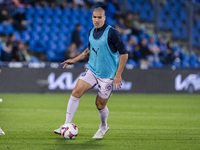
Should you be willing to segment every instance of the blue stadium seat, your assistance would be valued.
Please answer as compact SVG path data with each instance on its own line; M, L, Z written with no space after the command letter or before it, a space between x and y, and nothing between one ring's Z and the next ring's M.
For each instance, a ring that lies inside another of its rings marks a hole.
M189 57L186 53L182 53L182 59L181 66L186 68L190 67L189 61Z
M185 10L181 10L179 11L180 15L180 20L182 21L186 21L188 17L187 16L187 11Z
M3 49L3 44L1 40L0 41L0 62L1 60L1 56L2 58L1 54Z
M1 24L1 28L0 26L1 29L0 30L2 34L10 34L14 32L14 28L12 24Z
M51 29L48 24L43 24L41 30L42 33L47 34L51 32Z
M85 9L81 9L79 10L82 17L80 18L88 18L89 16L88 15L88 11Z
M57 43L55 41L51 41L51 39L47 44L48 50L51 51L56 51L57 49Z
M0 21L0 33L3 33L3 25Z
M17 41L23 40L21 38L21 35L19 31L14 31L13 33L15 36Z
M3 48L3 44L1 40L0 41L0 52Z
M54 14L53 15L53 10L49 7L45 7L44 10L45 16L53 16Z
M26 15L33 16L35 13L35 7L29 7L25 9L25 11Z
M32 41L39 41L40 40L39 36L37 32L31 32L30 36Z
M189 62L185 60L181 62L181 66L185 68L189 68L190 66Z
M154 12L151 10L143 10L142 12L141 10L140 17L141 20L149 21L153 21L154 19Z
M26 15L26 20L31 24L32 23L34 18L33 15Z
M43 19L40 17L36 15L35 16L32 21L33 24L38 24L36 25L41 24L43 23Z
M200 47L200 37L198 36L193 36L192 42L193 46Z
M171 23L170 19L162 19L160 20L159 18L158 23L158 27L164 30L171 30L172 28L172 21Z
M38 34L42 32L42 26L38 24L34 24L33 28L31 29L33 29L32 32L34 32Z
M61 24L59 25L64 26L70 26L70 20L71 18L67 16L62 16L61 19Z
M190 62L190 66L194 68L195 68L199 67L199 63L198 56L195 54L191 54L189 61Z
M72 8L71 13L73 16L73 18L77 18L80 14L81 15L79 12L79 9L73 9Z
M60 17L54 16L52 19L52 25L58 25L62 23L62 19L61 21Z
M137 0L129 0L129 2L128 0L126 4L128 4L126 6L127 10L133 13L139 13L141 10L141 1Z
M196 19L195 21L196 23L196 27L200 28L200 19Z
M186 39L188 34L187 32L187 28L182 26L181 27L177 27L175 26L172 31L173 35L173 37L175 37L181 39Z
M35 11L34 15L39 16L44 16L46 13L44 9L44 8L37 6L39 7L35 7Z
M58 34L54 32L52 32L48 34L48 38L51 42L55 42L59 41Z
M70 9L66 8L63 10L63 15L61 15L67 17L71 15L71 13Z
M172 65L176 67L176 68L180 68L181 66L181 62L177 61L173 61Z
M60 32L60 34L58 36L59 41L66 42L68 40L67 36L64 32Z
M113 18L107 17L106 19L106 23L111 25L112 26L116 25L115 24L115 20L111 19Z
M157 68L163 67L163 65L161 61L154 61L153 64L154 67L159 67Z
M195 54L191 54L190 59L192 61L198 61L198 56Z
M39 34L40 36L39 35L40 41L42 41L46 43L50 40L50 39L47 33L43 32Z
M147 0L145 3L144 1L141 5L141 9L139 10L140 12L139 11L140 15L140 19L148 21L153 21L154 19L154 10L153 5L151 5Z
M23 31L21 34L21 39L26 42L29 42L30 40L30 33L26 31Z
M81 16L80 20L79 20L81 25L83 26L87 26L88 22L88 20L86 18L82 17Z
M59 62L64 61L65 57L64 53L59 53L55 51L48 50L46 54L47 55L47 59L50 61Z
M70 26L66 26L62 25L60 28L60 32L63 33L71 33L71 29L67 27L69 27Z
M46 52L47 48L45 42L43 41L31 41L29 42L30 48L31 51L42 53L40 52Z
M61 17L59 16L63 15L63 13L61 9L57 7L53 10L53 12L56 17Z
M29 61L31 63L39 63L39 62L38 58L34 57L31 57Z
M65 43L61 41L60 40L57 44L57 51L61 53L64 53L66 51L66 47L67 48Z
M50 16L46 15L43 19L43 24L46 24L51 25L52 23L52 18Z
M134 60L130 59L128 59L126 65L131 65L133 67L137 67L138 65Z

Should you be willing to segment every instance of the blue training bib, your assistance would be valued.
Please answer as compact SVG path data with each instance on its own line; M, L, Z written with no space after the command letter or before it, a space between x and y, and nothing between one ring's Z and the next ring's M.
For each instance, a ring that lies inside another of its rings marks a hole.
M118 52L113 53L110 48L108 44L108 33L111 26L107 26L107 27L102 35L99 39L95 39L93 36L93 33L95 29L95 26L91 31L89 36L90 48L90 54L88 64L88 69L90 69L97 77L102 78L107 78L114 79L115 74L117 70L119 63L119 56Z

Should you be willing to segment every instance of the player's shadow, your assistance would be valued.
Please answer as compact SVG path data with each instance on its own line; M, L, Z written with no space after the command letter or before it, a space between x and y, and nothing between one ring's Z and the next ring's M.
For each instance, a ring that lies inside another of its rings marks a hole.
M59 147L58 149L60 150L64 149L67 150L65 149L81 150L94 150L98 148L105 149L104 146L104 145L101 139L93 139L81 141L78 139L71 140L67 140L60 138L62 139L57 140Z

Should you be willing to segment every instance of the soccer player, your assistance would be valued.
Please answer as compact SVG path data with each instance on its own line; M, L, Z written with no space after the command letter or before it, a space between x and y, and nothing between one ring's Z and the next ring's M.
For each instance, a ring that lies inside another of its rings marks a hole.
M74 115L78 107L79 100L84 93L98 84L98 93L96 99L96 106L99 112L100 119L101 123L98 130L92 138L103 138L104 135L109 129L107 122L109 111L106 105L111 93L113 88L120 89L122 85L122 79L121 75L124 69L128 56L127 52L120 36L118 32L111 26L106 24L105 21L106 18L104 9L100 7L96 7L93 11L92 19L94 27L90 30L89 35L89 44L87 48L78 56L72 59L68 59L62 63L64 69L68 65L74 64L88 57L89 55L88 67L84 73L80 77L75 87L72 92L71 96L68 102L65 124L71 122ZM60 130L62 126L58 129L54 130L54 133L60 134Z
M0 126L0 135L5 135L5 134L1 128ZM0 97L0 102L2 102L3 101ZM0 72L1 74L1 70L0 68Z
M0 128L0 135L5 135L4 131Z

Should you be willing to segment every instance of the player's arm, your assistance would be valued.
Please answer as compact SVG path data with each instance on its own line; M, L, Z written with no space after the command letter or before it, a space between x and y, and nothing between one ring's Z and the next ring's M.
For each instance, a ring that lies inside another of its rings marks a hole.
M117 71L116 72L114 79L114 85L115 89L120 89L122 85L122 78L121 76L123 71L128 58L128 54L124 44L118 31L113 28L112 27L109 31L109 42L111 46L112 44L112 48L113 46L116 51L117 49L120 55L121 55Z
M64 68L69 65L74 64L82 60L83 60L89 56L89 52L90 52L89 48L86 48L81 54L76 57L72 59L68 59L61 63L62 66L63 64L63 68Z
M128 58L128 54L125 54L121 55L117 71L116 72L114 79L114 85L115 89L120 89L122 85L122 77L121 76L125 66Z

